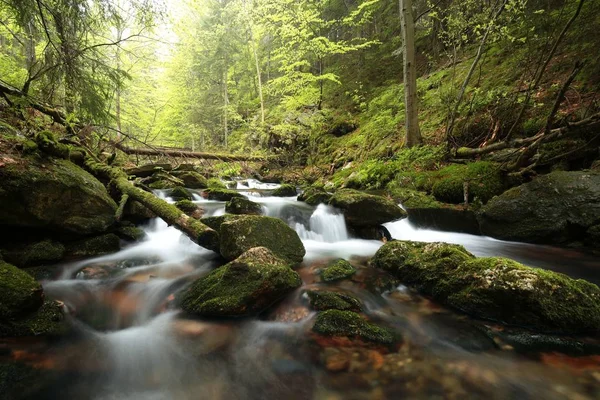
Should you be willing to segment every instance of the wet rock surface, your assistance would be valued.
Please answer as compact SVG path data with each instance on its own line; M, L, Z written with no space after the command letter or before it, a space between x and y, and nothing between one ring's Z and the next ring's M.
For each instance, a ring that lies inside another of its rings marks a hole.
M348 225L354 227L362 227L377 226L383 223L407 217L407 213L393 201L387 198L380 196L372 195L352 189L341 189L335 192L329 203L334 206L344 211L345 218Z

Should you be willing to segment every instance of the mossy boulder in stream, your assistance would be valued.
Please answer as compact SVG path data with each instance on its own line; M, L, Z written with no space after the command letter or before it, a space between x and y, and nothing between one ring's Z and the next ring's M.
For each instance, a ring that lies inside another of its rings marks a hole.
M576 280L562 274L526 266L505 258L476 258L460 246L441 243L429 243L393 241L381 247L371 261L374 266L391 272L405 284L414 287L444 304L479 318L489 319L508 324L521 326L544 332L573 333L595 332L600 330L600 289L595 285L583 280Z
M269 250L263 247L256 247L248 250L237 259L215 270L194 282L191 286L179 296L178 300L184 310L195 315L222 317L238 317L258 314L286 295L300 286L302 281L297 273L291 269L288 262L277 257Z
M298 196L297 200L302 201L312 206L316 206L322 203L324 204L328 204L332 196L332 195L323 189L316 187L311 187L306 189L303 193Z
M272 192L272 196L281 197L288 197L295 196L297 195L297 191L295 186L290 184L282 184L281 186L277 188Z
M558 171L537 178L533 181L511 189L487 203L478 215L482 233L499 239L549 244L566 245L578 242L586 242L600 248L600 243L588 240L586 233L590 227L600 222L600 173ZM593 236L593 230L588 232Z
M305 249L297 233L280 219L263 216L256 216L246 215L221 223L219 232L221 240L220 247L220 252L223 257L229 260L234 260L248 250L255 247L265 247L272 251L275 255L291 263L298 263L302 261L305 254Z
M120 250L120 239L114 232L102 235L83 239L68 245L67 250L69 255L79 257L93 257L116 252Z
M330 204L344 211L346 222L349 226L356 227L368 227L377 226L387 222L407 217L407 213L393 201L382 196L373 195L351 189L340 189L334 193L330 201Z
M181 186L177 186L170 190L169 189L168 196L170 197L175 201L186 200L190 200L190 202L193 198L192 194L186 189L185 188Z
M322 280L326 282L330 282L345 279L350 277L356 273L356 269L347 261L342 259L331 261L322 272L321 275Z
M377 344L390 345L397 341L395 335L389 330L371 323L355 312L350 311L332 310L320 312L317 316L313 331L319 334L329 336L344 336L352 338L356 338Z
M43 291L41 286L32 276L10 264L0 260L0 321L22 316L38 309L43 304Z
M226 203L225 211L232 214L238 214L259 215L263 214L263 210L261 205L257 203L251 201L245 198L235 197Z
M208 187L208 180L204 176L197 172L193 171L184 171L175 175L182 180L186 188L197 189L203 189Z
M234 198L245 198L247 197L236 191L227 189L223 189L211 187L205 191L206 196L209 200L228 201Z
M350 295L342 293L324 290L310 290L306 292L306 294L309 300L310 307L314 310L321 311L332 309L341 310L360 311L362 307L360 301L354 297Z
M65 256L65 246L58 242L49 239L38 242L11 246L2 249L2 254L7 261L19 267L34 266L46 263L50 263L59 261Z
M35 158L17 159L14 163L5 163L0 168L0 224L22 228L41 228L63 233L86 235L104 231L115 222L116 203L108 194L104 186L95 177L69 161Z

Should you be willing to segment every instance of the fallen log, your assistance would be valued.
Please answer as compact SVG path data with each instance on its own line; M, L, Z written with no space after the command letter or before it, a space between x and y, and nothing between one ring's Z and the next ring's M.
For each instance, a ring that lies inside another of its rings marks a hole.
M219 238L217 232L195 219L188 216L176 207L168 203L152 194L134 186L128 179L124 171L119 169L94 160L89 156L85 161L86 168L93 174L110 180L113 185L121 192L123 196L128 196L129 199L137 201L152 211L170 225L172 225L189 237L192 241L201 246L214 251L218 251L219 247Z
M267 161L273 158L266 156L237 155L231 154L224 154L201 152L196 152L174 149L168 150L164 148L157 149L143 148L134 148L126 146L119 142L111 141L111 144L118 149L129 155L161 156L166 155L171 157L192 158L210 160L218 160L226 162L239 161Z
M519 148L531 145L554 140L581 130L600 129L600 112L580 121L574 122L561 127L550 130L547 133L543 132L531 137L519 139L514 139L510 141L499 142L486 146L478 148L473 148L463 147L456 149L455 158L470 158L509 148Z

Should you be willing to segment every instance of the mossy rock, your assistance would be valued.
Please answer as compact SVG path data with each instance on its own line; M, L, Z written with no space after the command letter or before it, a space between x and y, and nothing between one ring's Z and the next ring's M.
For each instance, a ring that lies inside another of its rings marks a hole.
M80 240L76 242L69 244L67 250L70 256L81 257L91 257L118 252L120 249L120 239L115 233L109 233L107 234L93 237Z
M166 172L160 171L155 173L149 178L151 182L148 186L152 189L171 189L179 186L183 186L184 184L182 180Z
M290 197L295 196L297 195L297 191L295 186L290 184L282 184L281 186L277 188L272 192L272 196L281 197Z
M341 189L336 191L330 201L330 204L343 210L347 224L351 226L358 227L378 226L384 223L403 218L407 216L406 212L393 201L385 197L373 195L351 189Z
M349 278L356 273L356 269L347 261L342 259L340 259L329 263L326 268L322 271L321 276L322 280L326 282L330 282L344 279Z
M371 261L374 266L392 272L405 284L414 287L444 304L479 318L490 319L503 323L525 327L544 332L571 333L595 332L600 330L600 289L595 285L583 280L575 280L562 274L526 266L505 258L476 258L460 246L441 243L429 243L394 241L381 247Z
M43 336L60 336L68 333L68 326L65 319L61 304L53 300L45 300L41 306L37 310L19 318L15 318L7 320L0 319L0 337L20 337Z
M156 214L140 203L136 201L130 199L126 204L124 209L123 218L136 223L141 223L146 221L157 217Z
M119 226L115 232L121 239L128 241L139 241L145 238L146 234L143 229L132 225L133 226Z
M387 345L392 345L397 341L397 337L389 330L371 323L357 313L350 311L332 310L329 310L318 313L315 324L312 329L315 333L328 336L343 336L351 338L356 338L373 343Z
M387 189L392 196L400 202L404 208L409 209L441 208L445 207L445 204L438 201L432 196L427 194L427 193L415 190L402 188Z
M188 214L196 212L199 206L192 201L187 199L183 199L176 202L175 205L176 207L185 213Z
M142 178L151 176L158 172L165 171L169 171L173 168L170 164L166 163L161 163L157 164L147 164L140 166L124 169L126 174Z
M43 304L43 291L41 285L30 275L14 266L3 261L0 261L0 321L5 321L11 319L22 317L38 309Z
M507 187L506 179L501 169L499 164L485 161L479 161L463 165L451 165L440 170L435 173L435 182L432 188L432 194L437 200L448 203L459 204L464 202L464 187L465 181L468 185L469 201L473 201L476 198L485 203L495 196L501 194Z
M201 218L201 222L218 232L220 232L221 225L226 222L234 221L244 217L241 215L223 214L225 215L207 217Z
M207 182L208 188L215 189L227 189L226 185L219 179L217 178L209 178Z
M220 252L223 257L229 260L234 260L248 250L255 247L265 247L272 251L275 255L283 259L292 263L301 263L305 254L305 249L297 233L284 222L280 219L263 216L242 216L239 218L224 222L220 226L219 234L221 239Z
M196 281L177 298L183 309L190 313L203 316L224 317L239 317L259 314L286 295L300 286L302 282L298 274L291 269L288 262L278 258L268 249L259 247L250 249L236 260L217 269Z
M26 228L42 228L62 233L85 235L103 232L115 222L115 213L117 206L104 187L96 178L76 165L66 160L28 158L18 160L18 162L4 165L0 168L0 224Z
M65 256L65 246L58 242L51 240L45 240L35 243L3 249L4 258L9 262L17 266L22 267L40 265L46 263L50 263L59 261Z
M212 187L205 191L206 195L207 193L207 198L210 200L225 201L229 201L234 198L247 198L239 192L227 189L212 188Z
M585 240L585 231L600 221L600 173L586 172L568 172L560 171L541 176L528 183L511 189L493 199L483 207L477 216L480 224L482 233L499 239L537 243L564 245Z
M181 186L177 186L170 190L169 189L168 196L171 198L175 201L186 200L190 200L190 202L193 198L192 194L186 189L185 188Z
M311 187L306 189L303 193L298 196L297 200L302 201L310 205L315 206L322 204L328 204L331 199L332 195L323 189L315 187Z
M306 294L309 300L310 307L314 310L319 311L324 311L330 309L356 311L361 311L361 304L359 300L350 295L342 293L323 290L310 290L306 292Z
M186 171L177 175L178 178L182 180L185 187L193 189L203 189L209 187L208 180L204 176L197 172L193 171Z
M259 215L263 215L263 210L261 205L257 203L251 201L245 198L235 197L226 203L225 210L227 213L236 214Z

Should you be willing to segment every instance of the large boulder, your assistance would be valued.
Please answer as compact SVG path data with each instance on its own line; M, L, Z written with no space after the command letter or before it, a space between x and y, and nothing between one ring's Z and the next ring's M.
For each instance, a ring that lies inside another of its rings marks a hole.
M197 189L203 189L208 187L208 180L204 176L197 172L193 171L186 171L175 175L182 180L186 188Z
M575 242L586 241L586 230L600 222L600 173L558 171L539 177L533 181L511 189L494 198L485 205L478 216L482 233L499 239L539 243L565 245Z
M211 187L204 192L206 196L209 200L225 201L229 201L235 198L247 198L244 195L236 191L227 189L223 189Z
M182 308L189 313L205 316L230 317L238 317L258 314L286 295L300 286L302 282L298 274L291 269L288 262L277 257L269 250L263 247L257 247L249 250L235 260L215 270L194 282L191 286L179 296L178 300Z
M489 319L508 324L522 326L544 332L579 333L600 331L600 289L595 285L583 280L575 280L562 274L526 266L505 258L476 258L461 246L442 243L431 243L392 241L381 247L372 260L373 265L393 273L403 283L413 287L440 302L479 318Z
M310 205L316 206L322 203L328 204L333 194L328 193L323 189L316 187L309 187L302 193L298 196L297 200L305 202Z
M281 186L277 188L272 192L272 196L281 197L288 197L295 196L297 195L297 191L295 186L290 184L282 184Z
M2 246L2 254L5 260L19 267L32 266L60 261L64 257L66 249L62 243L48 239L37 242L29 243L21 243L14 245Z
M41 228L57 232L84 235L102 232L115 222L115 213L117 206L111 198L102 183L90 174L69 161L28 158L0 165L0 224L21 228Z
M302 261L305 254L305 249L297 233L280 219L263 216L246 215L221 223L219 232L221 240L220 247L220 252L223 257L229 260L234 260L248 250L255 247L265 247L272 251L275 255L283 259L292 263L298 263Z
M44 294L41 286L32 276L10 264L0 261L0 337L10 337L44 335L51 335L63 333L66 329L64 318L61 307L57 302L49 300L44 301Z
M406 212L393 201L382 196L373 195L351 189L339 189L332 197L329 203L334 206L344 211L345 218L348 225L354 227L370 227L377 226L384 223L403 218L407 216Z

